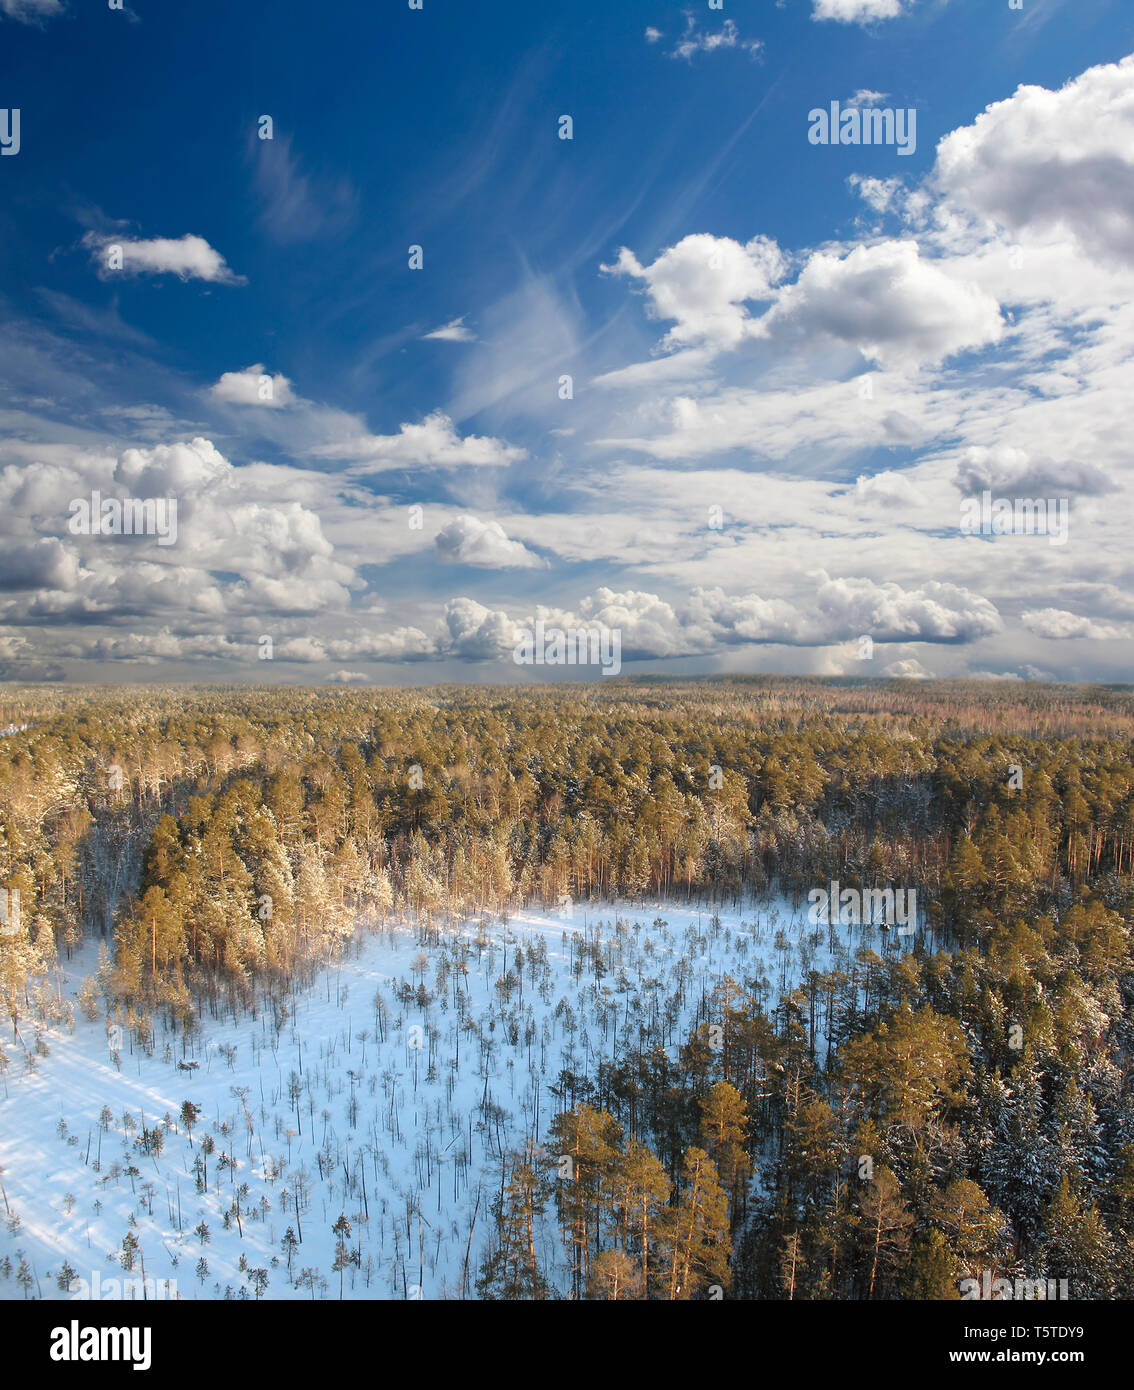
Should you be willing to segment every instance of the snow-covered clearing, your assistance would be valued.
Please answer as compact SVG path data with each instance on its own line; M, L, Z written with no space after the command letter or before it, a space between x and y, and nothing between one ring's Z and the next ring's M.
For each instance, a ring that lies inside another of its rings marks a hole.
M525 910L506 921L477 919L455 928L397 924L360 936L346 956L288 997L286 1010L268 1005L237 1019L203 1017L193 1038L158 1028L152 1054L77 1012L74 1029L43 1032L46 1055L15 1056L0 1103L0 1150L7 1222L0 1226L0 1298L139 1297L143 1263L148 1297L213 1298L263 1296L271 1298L340 1297L364 1299L471 1297L491 1223L489 1203L500 1185L501 1155L543 1139L561 1101L550 1091L564 1068L593 1077L599 1062L632 1047L662 1045L675 1055L725 974L746 986L759 981L765 1009L809 969L827 970L865 945L878 952L911 949L914 941L866 927L810 928L802 907L781 899L730 910L671 903L575 905L557 913ZM92 943L61 971L61 989L70 998L97 965ZM340 1212L353 1228L345 1245L359 1260L334 1271ZM124 1268L123 1241L131 1232L138 1245L132 1271ZM65 1292L58 1283L65 1261L83 1283ZM186 1100L201 1108L190 1133L180 1117ZM21 1255L34 1282L25 1290L16 1279ZM289 1257L283 1243L289 1227L300 1240Z

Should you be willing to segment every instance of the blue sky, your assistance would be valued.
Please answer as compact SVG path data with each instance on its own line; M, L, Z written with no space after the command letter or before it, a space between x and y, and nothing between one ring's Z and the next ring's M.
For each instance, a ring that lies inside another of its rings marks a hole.
M131 4L121 12L95 0L0 0L0 113L19 109L19 151L0 159L0 549L0 678L400 681L509 680L596 673L515 665L514 630L544 620L619 631L626 672L720 670L1127 680L1133 628L1125 486L1134 237L1134 23L1117 0L730 0L709 4L354 3ZM984 491L1066 504L1067 537L959 533L960 503ZM177 539L74 533L71 503L99 496L177 499ZM916 147L810 144L809 112L836 102L855 111L916 112Z

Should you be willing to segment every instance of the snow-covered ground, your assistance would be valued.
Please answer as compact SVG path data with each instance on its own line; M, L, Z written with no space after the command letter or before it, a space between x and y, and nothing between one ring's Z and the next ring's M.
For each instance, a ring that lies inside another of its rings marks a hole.
M861 927L812 928L802 906L775 899L731 911L674 904L590 904L466 922L458 928L395 924L360 937L349 953L304 987L239 1019L204 1017L193 1038L159 1029L150 1054L124 1033L76 1015L74 1030L44 1032L45 1055L15 1056L0 1104L0 1155L6 1210L0 1232L0 1298L140 1297L143 1262L147 1297L252 1297L339 1298L336 1244L359 1255L341 1274L343 1298L473 1298L475 1279L491 1226L490 1201L500 1188L501 1155L542 1139L561 1102L551 1091L564 1067L593 1078L598 1064L630 1046L661 1044L674 1053L700 1018L718 980L761 981L765 1009L807 969L826 969L864 944L877 951L911 949L914 939ZM97 962L90 944L63 971L61 989L72 998ZM124 1267L123 1240L131 1234L138 1244L132 1272ZM186 1100L201 1108L190 1133L180 1116ZM144 1151L142 1131L159 1133L160 1152ZM65 1262L81 1283L58 1287ZM342 1213L351 1225L349 1238L331 1230ZM297 1239L290 1258L283 1242L289 1227ZM21 1257L33 1283L17 1279Z

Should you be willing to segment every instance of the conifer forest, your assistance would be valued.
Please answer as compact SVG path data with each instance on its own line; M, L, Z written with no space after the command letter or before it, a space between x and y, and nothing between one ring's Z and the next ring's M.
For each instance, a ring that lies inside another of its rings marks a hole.
M956 1300L981 1279L1051 1281L1082 1301L1127 1298L1134 1279L1134 936L1134 696L1122 689L722 677L515 689L8 688L0 712L0 872L6 893L0 959L4 1022L0 1129L5 1205L0 1284L7 1298L63 1297L76 1281L149 1279L183 1298L562 1300ZM917 905L904 927L885 911L899 886Z

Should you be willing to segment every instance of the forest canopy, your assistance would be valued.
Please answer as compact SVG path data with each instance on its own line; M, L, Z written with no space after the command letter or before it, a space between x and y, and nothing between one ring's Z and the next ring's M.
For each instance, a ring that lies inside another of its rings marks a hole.
M528 1237L552 1190L574 1270L568 1296L679 1298L722 1287L737 1297L955 1297L958 1280L978 1268L1043 1269L1075 1280L1081 1298L1125 1296L1134 1274L1134 1109L1130 1094L1134 881L1134 698L1129 691L990 683L907 683L725 678L692 682L622 681L565 688L305 689L5 689L1 703L0 812L0 883L9 905L0 933L0 983L14 1047L67 1014L50 985L53 962L93 936L108 949L82 1007L112 1011L143 1037L155 1022L191 1029L204 1012L247 1007L335 955L356 932L400 914L434 932L466 917L570 899L635 902L645 896L722 904L776 891L798 901L823 884L913 889L939 949L859 954L849 970L814 971L768 1011L751 982L727 980L688 1040L613 1055L597 1075L558 1079L557 1152L577 1155L585 1177L565 1197L532 1153L515 1155L496 1204L497 1239L478 1281L482 1297L548 1297L552 1292ZM703 1028L715 1019L724 1046L709 1048Z

